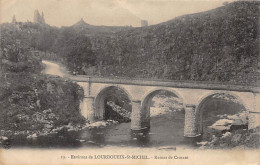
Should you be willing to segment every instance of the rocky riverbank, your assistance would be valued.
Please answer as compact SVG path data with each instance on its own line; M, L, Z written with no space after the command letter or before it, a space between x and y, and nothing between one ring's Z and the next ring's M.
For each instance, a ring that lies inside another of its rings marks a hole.
M250 130L248 130L248 113L247 111L243 111L239 113L234 115L219 115L220 119L216 121L213 125L209 126L211 133L210 131L211 138L207 141L200 142L197 144L201 145L200 149L220 149L243 148L259 148L260 146L260 127Z
M163 115L169 113L174 113L183 111L183 105L179 98L172 96L168 96L170 97L163 95L156 95L152 100L152 104L150 108L150 113L151 117L154 117L159 115Z
M66 79L62 79L58 77L54 77L37 74L15 73L9 73L4 76L0 76L1 80L0 87L1 94L0 101L0 135L2 140L12 139L17 136L21 136L30 138L34 138L38 136L43 136L56 133L59 128L70 124L77 128L78 127L86 122L84 118L80 115L79 105L81 98L81 90L78 85Z
M200 149L229 149L236 148L251 149L255 149L260 148L260 127L250 130L246 129L231 130L224 133L220 135L214 135L213 133L211 141L206 141L198 143L200 146L201 144Z
M67 125L56 127L50 128L52 127L47 127L41 130L30 131L30 130L19 131L5 130L0 130L1 135L0 138L0 146L2 146L4 148L9 148L11 145L11 141L18 138L21 139L26 140L37 140L38 138L51 136L52 135L63 134L66 132L78 132L87 129L102 128L113 125L119 124L119 122L117 121L112 120L108 120L106 121L99 121L89 124L91 123L81 124L76 124L70 123Z
M106 109L106 113L105 118L108 120L114 120L120 123L125 122L130 122L131 120L131 111L129 111L115 104L115 102L111 101L107 102L107 103L105 107Z

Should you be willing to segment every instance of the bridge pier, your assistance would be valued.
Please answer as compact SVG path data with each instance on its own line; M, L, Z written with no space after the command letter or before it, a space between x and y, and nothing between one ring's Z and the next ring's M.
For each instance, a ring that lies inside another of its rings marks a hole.
M248 122L248 129L252 129L256 128L260 126L260 102L259 104L260 100L260 94L254 94L254 109L253 107L251 111L249 111Z
M254 112L250 111L249 113L248 120L248 129L252 129L256 128L260 126L260 112Z
M185 111L185 118L184 135L186 137L196 137L200 135L198 131L197 125L196 122L196 113L195 108L196 110L196 105L188 104L186 104Z
M95 120L94 104L94 97L86 96L84 96L81 108L81 113L86 119L90 121L90 123L94 122Z
M134 130L141 130L142 128L142 121L141 106L141 101L139 100L133 100L132 102L132 106L131 121L131 129Z

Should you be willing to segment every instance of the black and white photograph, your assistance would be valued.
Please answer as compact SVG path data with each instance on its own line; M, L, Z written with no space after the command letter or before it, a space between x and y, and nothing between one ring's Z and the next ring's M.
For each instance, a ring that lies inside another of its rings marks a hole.
M141 165L200 165L233 164L237 165L260 164L260 1L219 0L16 0L0 0L0 164L5 165L15 164L24 165Z

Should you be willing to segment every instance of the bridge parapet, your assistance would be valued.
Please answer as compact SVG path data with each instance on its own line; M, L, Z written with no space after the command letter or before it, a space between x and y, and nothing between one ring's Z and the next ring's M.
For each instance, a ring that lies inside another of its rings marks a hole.
M205 82L197 81L187 81L167 80L143 79L133 78L132 79L126 78L115 78L97 77L93 77L81 75L77 76L70 76L70 79L77 82L84 83L96 83L117 84L133 85L146 86L157 86L166 87L183 88L200 89L221 90L237 91L244 92L260 93L260 87L253 85L252 86L248 85L244 85L225 83L213 82L203 81Z

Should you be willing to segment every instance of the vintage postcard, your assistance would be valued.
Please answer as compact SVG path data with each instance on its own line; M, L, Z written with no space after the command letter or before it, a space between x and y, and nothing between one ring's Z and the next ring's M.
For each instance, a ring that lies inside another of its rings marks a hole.
M5 0L0 0L0 140L0 164L5 165L15 164L22 165L140 165L207 165L234 164L239 165L260 164L260 40L260 1L208 0Z

